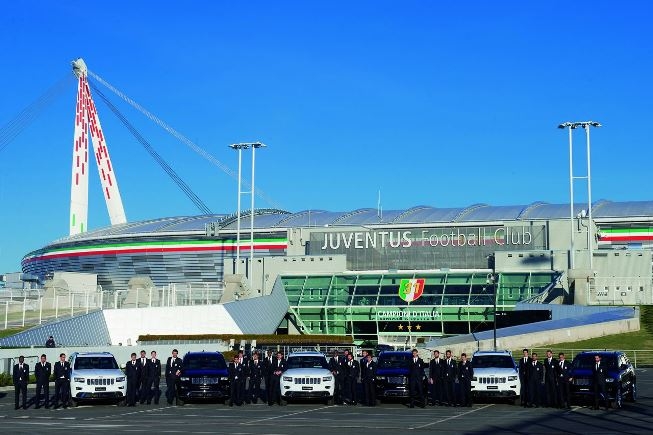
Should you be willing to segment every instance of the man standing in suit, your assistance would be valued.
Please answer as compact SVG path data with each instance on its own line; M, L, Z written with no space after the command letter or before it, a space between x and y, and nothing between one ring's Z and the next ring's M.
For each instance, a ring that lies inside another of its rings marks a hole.
M167 386L166 393L166 397L168 405L172 405L173 401L176 397L177 393L177 382L181 373L182 365L182 360L178 356L178 349L173 349L171 357L168 357L166 365L166 382Z
M136 403L136 398L139 387L139 383L141 379L142 369L141 365L138 362L136 353L132 352L131 355L131 359L127 363L125 367L125 374L127 378L127 406L133 407Z
M542 386L544 383L544 367L538 360L537 353L533 352L527 377L528 379L528 407L537 407L541 405L541 397L540 393Z
M443 383L444 361L440 357L440 353L438 349L433 352L433 358L429 364L429 384L431 392L431 404L432 406L441 404L443 400Z
M523 349L523 355L519 362L519 377L521 386L520 395L520 401L522 406L527 407L529 398L528 387L528 375L532 361L529 355L528 349Z
M241 361L241 358L237 355L235 355L232 362L229 365L228 370L230 385L230 397L229 406L238 405L236 406L241 406L244 399L244 395L246 372L244 365Z
M551 350L547 350L544 362L545 374L545 381L546 403L547 407L558 407L557 398L558 400L557 385L557 369L556 369L558 361L554 358Z
M49 387L50 377L52 373L51 364L47 362L47 358L45 354L42 354L40 362L36 364L35 368L36 384L36 389L35 408L38 409L40 408L41 399L43 394L45 408L49 408Z
M343 404L344 379L345 371L343 365L343 361L339 355L338 350L334 350L332 356L329 361L329 369L334 377L334 404L339 405Z
M27 387L29 380L29 368L28 364L24 363L24 356L21 355L17 364L14 365L13 370L13 380L15 392L15 410L19 409L20 396L22 395L22 408L25 409L27 408L26 401Z
M376 406L375 382L376 380L376 363L373 361L371 353L366 353L365 362L361 366L361 381L363 386L364 398L364 405L369 406Z
M408 366L409 370L408 376L409 378L410 408L414 408L415 401L423 408L425 405L425 401L423 385L424 373L424 365L423 360L419 357L417 349L412 349L412 358L410 361Z
M136 361L140 368L138 384L138 393L137 393L140 404L144 404L149 396L149 392L147 390L147 372L148 368L147 366L149 362L146 356L146 351L141 349L140 354L140 358Z
M250 362L248 371L249 375L249 389L247 395L247 401L256 404L259 399L263 400L261 393L261 384L264 374L264 369L263 364L260 360L258 351L252 355L252 358Z
M267 349L265 358L262 360L263 366L263 373L265 380L265 401L269 401L270 395L270 387L272 371L272 365L275 359L270 349Z
M606 385L607 367L601 360L601 356L597 354L595 357L595 362L592 368L593 391L594 395L594 410L599 410L599 402L602 398L604 401L606 411L610 406L610 401L606 393Z
M286 363L283 357L282 352L277 352L276 357L273 361L271 365L270 385L268 395L268 405L272 406L275 401L280 406L282 406L281 392L280 387L280 383L281 377L286 369Z
M147 400L147 404L151 404L153 399L156 405L159 403L160 392L161 364L160 360L157 357L156 351L151 351L151 358L147 360L145 376L146 382L145 392Z
M472 407L471 386L472 378L474 375L473 368L471 362L467 360L467 356L466 353L461 353L461 361L458 368L459 380L460 398L459 402L461 406Z
M70 397L69 398L70 390L70 376L71 370L70 363L66 359L66 355L62 352L59 356L60 360L56 362L53 369L55 381L55 386L54 407L58 408L60 400L64 408L67 408Z
M556 368L558 383L558 391L559 397L558 401L560 408L564 407L566 409L571 409L570 404L570 393L571 371L571 365L565 358L565 353L559 353L559 359Z
M456 406L456 400L454 391L454 387L458 376L457 371L457 367L456 363L453 358L451 350L446 350L445 357L446 355L443 375L444 383L445 399L447 403L447 406Z
M349 405L357 405L357 383L360 373L360 367L359 362L354 359L352 353L347 353L347 359L345 369L345 402Z

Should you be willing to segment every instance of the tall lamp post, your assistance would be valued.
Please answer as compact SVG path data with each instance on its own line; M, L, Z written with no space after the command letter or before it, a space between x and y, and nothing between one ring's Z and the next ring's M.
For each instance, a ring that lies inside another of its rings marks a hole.
M242 176L241 178L242 170L242 149L249 149L249 144L245 143L230 144L229 147L233 149L238 151L238 182L237 211L237 230L236 253L236 259L235 274L239 274L240 252L240 239L241 217L241 196L242 192L241 190Z
M591 167L590 144L590 127L601 127L601 123L594 121L582 121L580 122L565 122L558 125L558 128L563 129L567 128L569 132L569 172L570 194L570 262L569 260L570 269L574 269L575 265L574 249L574 196L573 183L575 179L587 179L588 211L588 228L587 239L589 259L589 269L593 271L593 250L592 207L591 184ZM572 130L580 127L584 128L586 135L586 153L587 171L586 176L573 176L573 153Z

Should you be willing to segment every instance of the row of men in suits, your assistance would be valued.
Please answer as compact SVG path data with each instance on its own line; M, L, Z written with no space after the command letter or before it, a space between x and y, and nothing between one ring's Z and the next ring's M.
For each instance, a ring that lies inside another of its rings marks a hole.
M570 408L570 394L569 390L571 379L571 363L565 359L565 354L561 352L556 360L551 350L547 350L545 360L540 363L536 351L529 355L528 349L523 349L523 355L519 361L519 374L521 385L520 397L522 406L529 407L545 406L550 407Z
M36 409L40 408L42 403L45 408L49 408L51 399L49 391L50 378L54 373L55 385L54 407L57 408L60 402L67 408L69 400L70 364L66 359L66 355L63 352L60 356L60 360L55 363L53 372L51 363L47 361L47 356L42 354L39 361L34 368L34 372L36 379L36 394L34 400ZM21 355L14 366L12 375L13 379L15 396L15 409L23 408L27 409L27 386L29 382L30 370L28 364L24 362L24 356Z
M253 353L250 358L240 351L229 364L230 396L229 404L239 406L245 403L256 403L260 400L265 401L271 406L276 403L280 406L284 404L281 399L280 382L282 374L286 369L286 362L281 351L274 354L269 349L264 357L258 352ZM264 380L265 389L261 388Z
M334 376L335 383L334 398L334 404L358 405L358 399L357 386L359 378L361 383L363 392L362 405L367 406L376 406L376 394L375 383L377 366L370 353L364 349L361 360L356 360L350 351L344 350L342 355L336 350L334 350L332 356L328 361L329 369Z
M153 400L156 405L158 404L160 396L161 362L157 357L156 351L152 351L148 358L145 350L141 350L139 359L135 353L131 353L131 359L125 364L125 373L127 380L127 385L126 402L127 406L135 406L136 402L151 404Z
M428 381L431 394L431 405L448 406L472 406L471 383L474 373L471 361L468 360L466 353L462 353L459 363L456 361L452 354L451 350L446 350L444 359L441 356L439 350L433 351L433 357L429 363L429 370Z

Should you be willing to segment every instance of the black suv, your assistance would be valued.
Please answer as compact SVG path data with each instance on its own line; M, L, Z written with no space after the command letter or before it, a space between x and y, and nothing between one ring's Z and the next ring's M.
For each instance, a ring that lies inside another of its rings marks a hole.
M606 378L606 393L608 396L607 400L614 400L616 408L622 408L624 400L635 402L637 393L636 384L636 375L632 365L624 352L612 351L589 351L580 353L575 356L572 364L571 373L572 381L570 385L571 400L586 397L593 397L592 373L595 362L595 355L600 355L602 364L606 365L608 369L608 374Z
M379 354L377 362L376 379L376 395L381 400L393 398L406 398L410 397L409 384L409 364L412 358L412 351L384 351ZM426 372L423 379L424 385L424 394L426 395L428 391L427 387L428 385ZM425 364L425 368L429 367Z
M187 352L183 359L183 365L179 379L178 390L178 404L182 405L187 401L195 399L225 399L229 397L229 382L227 365L222 354L218 352Z

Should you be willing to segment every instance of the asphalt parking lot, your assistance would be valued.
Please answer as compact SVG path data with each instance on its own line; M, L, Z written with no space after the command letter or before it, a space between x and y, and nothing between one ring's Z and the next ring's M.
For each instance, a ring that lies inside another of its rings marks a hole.
M385 403L373 408L357 406L325 406L320 404L296 403L281 407L261 404L230 408L221 403L199 403L182 406L152 405L138 405L134 408L103 404L82 406L65 409L36 409L32 406L25 410L14 410L13 390L0 391L0 425L3 433L68 432L79 433L134 432L202 434L227 433L232 435L295 434L369 431L374 434L387 434L405 431L418 433L435 432L469 434L542 434L561 433L580 434L653 433L653 369L639 369L638 374L638 399L636 403L625 403L624 408L595 411L585 406L575 406L570 410L542 408L524 408L503 403L477 403L471 408L426 407L410 409L400 403Z

